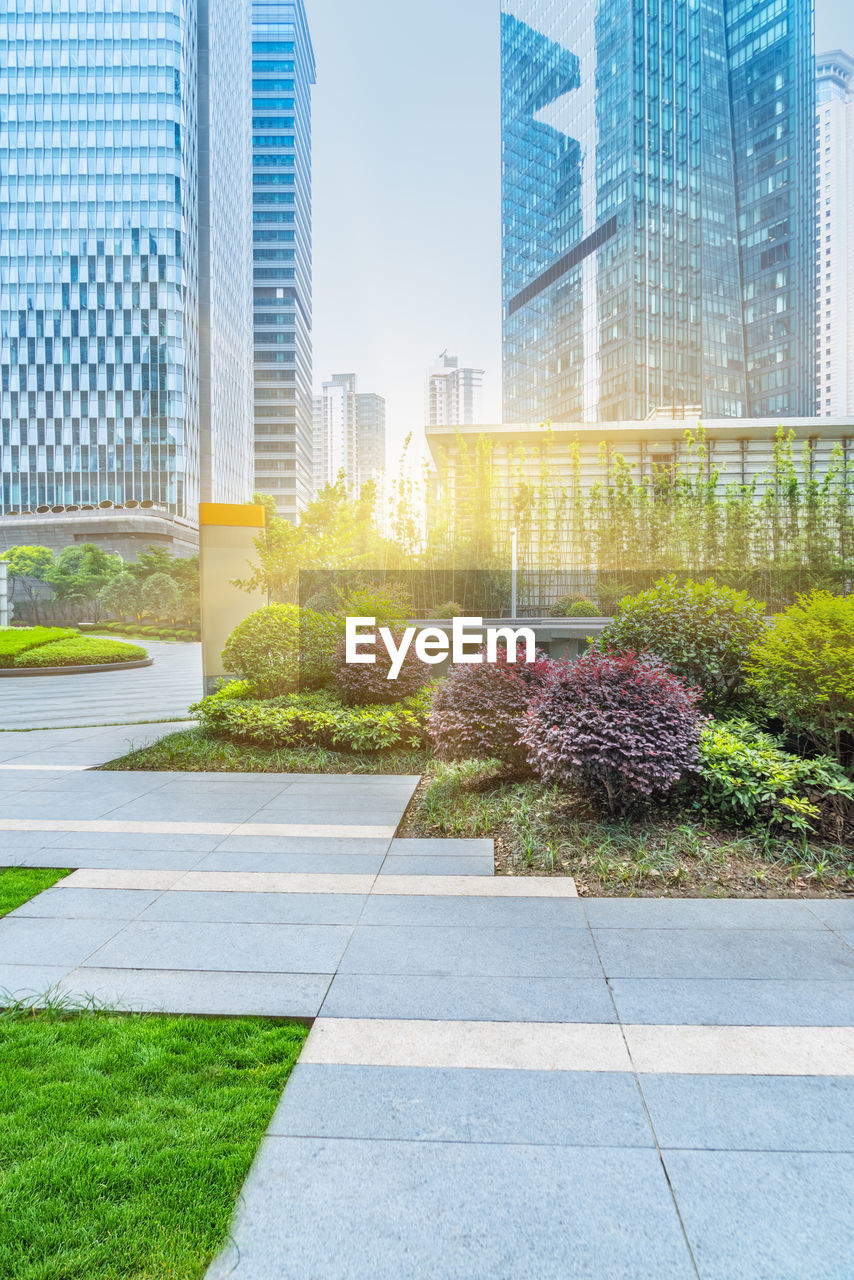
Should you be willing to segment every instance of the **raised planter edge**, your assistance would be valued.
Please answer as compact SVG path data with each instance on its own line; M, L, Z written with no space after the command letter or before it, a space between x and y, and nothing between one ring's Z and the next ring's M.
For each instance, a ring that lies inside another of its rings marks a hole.
M9 677L25 677L79 674L89 674L97 672L112 671L144 668L153 665L154 659L150 657L142 660L132 660L127 662L28 668L0 668L0 678Z

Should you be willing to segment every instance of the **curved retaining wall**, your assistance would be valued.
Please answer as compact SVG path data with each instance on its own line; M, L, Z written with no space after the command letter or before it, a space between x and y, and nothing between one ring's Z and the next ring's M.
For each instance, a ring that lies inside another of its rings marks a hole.
M24 668L0 668L0 678L9 677L25 677L88 674L98 672L136 669L151 666L154 660L150 657L146 659L115 663L92 664L71 666Z

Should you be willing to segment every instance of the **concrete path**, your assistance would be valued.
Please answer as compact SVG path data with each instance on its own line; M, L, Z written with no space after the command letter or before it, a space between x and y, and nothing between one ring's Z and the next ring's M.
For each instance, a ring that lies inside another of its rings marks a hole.
M63 779L62 790L70 789L75 785L66 775L85 770L95 769L135 748L149 745L169 733L192 727L193 721L164 724L137 724L0 732L0 794L12 795L35 786ZM0 687L0 700L5 691Z
M3 861L79 867L73 875L0 922L0 987L94 996L124 1008L313 1017L313 1029L242 1192L230 1242L209 1270L208 1279L535 1280L851 1280L854 1239L854 901L579 900L567 879L491 878L489 842L396 841L393 835L416 778L78 773L5 789L1 772Z
M6 678L0 680L0 730L16 730L161 721L186 718L188 706L202 696L201 647L198 643L141 641L154 662L151 667L87 674ZM3 737L0 733L0 753L3 749Z

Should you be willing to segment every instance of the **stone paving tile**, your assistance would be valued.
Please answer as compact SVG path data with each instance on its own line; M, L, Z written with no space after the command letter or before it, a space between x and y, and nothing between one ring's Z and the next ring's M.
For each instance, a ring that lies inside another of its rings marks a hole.
M159 893L155 891L112 889L97 889L57 886L42 892L11 913L8 918L98 919L128 921L138 916L158 898Z
M216 855L235 854L269 854L278 855L291 854L323 856L327 855L350 856L385 856L390 842L386 837L336 837L305 835L301 836L266 836L247 831L238 835L229 835L217 842ZM231 869L224 867L216 869Z
M54 966L65 965L69 968L79 964L110 939L121 926L119 921L83 919L79 920L24 918L7 917L0 919L0 964L29 964Z
M854 978L854 953L830 932L817 930L665 929L615 929L593 929L605 972L609 978L801 978Z
M703 899L635 898L584 898L585 914L594 929L666 929L695 930L699 929L792 930L823 928L822 922L813 915L807 903L799 900Z
M181 891L162 893L143 914L143 921L194 921L328 925L332 924L355 925L366 901L365 895L256 892Z
M499 983L492 977L383 976L339 974L334 977L322 1009L323 1017L487 1021L614 1023L616 1016L606 982L601 978L523 978L503 977Z
M493 898L469 896L451 897L372 895L368 901L360 922L363 926L374 925L473 926L559 928L583 928L584 918L582 907L579 899Z
M660 1147L678 1149L804 1151L850 1151L854 1129L854 1077L773 1077L702 1075L644 1075L640 1085Z
M447 874L457 876L494 876L494 861L491 855L488 859L479 856L473 857L458 857L446 856L431 858L421 855L415 857L388 855L384 862L381 875L411 875L415 876Z
M56 986L68 972L70 965L0 964L0 1004L7 1004L6 997L17 998L30 998L44 994Z
M390 851L391 856L426 856L432 858L443 856L453 857L462 856L478 856L492 860L494 856L494 843L492 839L420 838L394 838Z
M387 974L432 974L549 977L601 977L601 969L589 932L579 928L557 928L405 926L360 926L341 962L340 973Z
M44 867L63 867L117 870L132 869L189 871L205 854L165 850L136 850L132 848L124 852L111 851L106 848L87 851L84 847L72 848L58 847L50 845L28 854L25 865ZM24 864L24 858L19 856L15 861ZM159 837L164 842L169 837Z
M759 1027L729 1026L725 1027L632 1025L621 1023L635 1071L642 1073L716 1074L854 1076L854 1027Z
M303 852L283 853L249 852L244 854L219 849L200 860L193 869L200 872L216 871L246 873L257 872L294 874L305 873L316 874L377 875L383 863L383 853L346 853Z
M76 999L93 998L109 1007L144 1012L162 1012L204 1015L232 1015L238 1010L246 1016L313 1018L318 1013L332 974L208 971L85 967L75 970L60 983L60 991Z
M632 1065L621 1027L611 1024L503 1022L447 1020L434 1021L370 1020L321 1017L314 1022L300 1059L304 1063L370 1066L607 1072L630 1072Z
M648 1150L448 1143L312 1139L266 1138L245 1185L229 1245L207 1273L207 1280L304 1280L308 1276L332 1280L418 1280L496 1280L500 1277L534 1277L538 1280L570 1280L599 1275L614 1280L697 1280L658 1157Z
M757 980L713 979L644 979L616 978L610 984L615 1004L622 1020L629 1023L721 1025L850 1025L854 1012L854 979L838 981L774 979Z
M219 923L152 922L135 921L94 954L87 963L98 968L161 969L291 973L334 973L352 931L350 927L334 925L322 926ZM48 922L16 921L18 925Z
M806 904L811 912L815 914L826 926L835 930L854 930L854 898L842 899L811 900Z
M270 1125L269 1134L280 1136L429 1141L513 1143L531 1145L649 1147L655 1143L634 1078L629 1073L521 1071L367 1067L297 1064Z
M854 1216L851 1212L851 1189L854 1184L854 1156L839 1154L666 1151L664 1161L702 1280L839 1280L851 1280L854 1251Z
M154 834L142 832L124 832L120 836L113 832L101 832L60 831L41 833L46 845L57 846L86 853L105 852L118 857L133 851L141 854L166 852L203 855L216 849L223 841L223 836L189 833ZM0 844L7 833L0 832Z

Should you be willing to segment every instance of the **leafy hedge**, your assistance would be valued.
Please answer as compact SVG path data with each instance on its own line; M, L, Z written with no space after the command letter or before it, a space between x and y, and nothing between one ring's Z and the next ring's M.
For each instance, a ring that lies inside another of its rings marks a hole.
M108 639L102 639L74 635L74 637L40 645L17 656L13 665L18 668L80 666L128 662L146 659L148 655L142 647Z
M730 824L741 827L785 827L804 833L812 832L817 826L830 824L834 835L854 816L854 785L835 761L825 756L805 758L786 752L778 739L758 729L749 720L740 719L727 722L713 722L702 729L700 740L700 774L696 803L698 808Z
M240 623L230 635L222 655L225 669L241 679L251 681L259 696L275 697L295 690L321 688L332 680L334 652L344 629L344 619L290 604L273 604L256 610Z
M764 605L750 598L747 594L716 583L712 578L702 582L688 581L680 585L672 575L659 581L650 589L622 600L613 621L602 634L602 643L618 650L653 653L670 667L685 684L701 689L703 709L713 711L733 707L743 695L746 665L752 646L767 628Z
M550 611L550 616L570 618L581 617L602 617L600 607L582 595L576 594L570 594L561 597L555 602Z
M0 667L11 667L17 665L17 656L27 651L60 640L77 638L78 634L74 629L65 628L31 627L33 628L11 628L0 630Z
M418 747L424 744L430 693L426 689L393 705L345 706L335 694L326 690L287 694L271 699L251 698L253 686L247 681L235 681L191 707L190 712L198 715L202 727L213 735L272 748L281 748L311 745L354 752Z
M824 591L816 591L802 597L776 619L773 627L765 630L754 645L747 665L748 683L772 712L819 750L832 753L840 763L847 763L854 771L854 595L839 597Z

